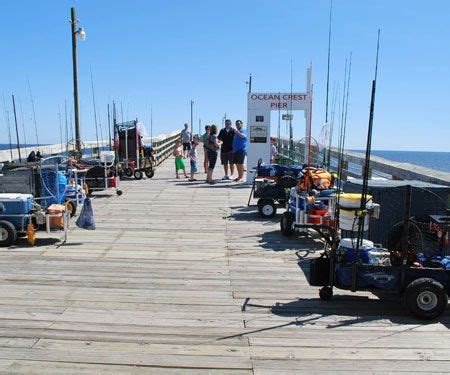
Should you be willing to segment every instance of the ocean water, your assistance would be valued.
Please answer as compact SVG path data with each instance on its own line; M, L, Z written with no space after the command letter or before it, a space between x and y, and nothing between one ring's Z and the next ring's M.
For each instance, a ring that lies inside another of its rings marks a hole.
M446 172L450 172L450 152L440 152L418 151L396 151L376 150L372 150L372 154L386 159L398 162L403 162L421 166ZM355 151L364 153L366 151L360 150L353 150Z
M0 150L10 149L10 148L9 144L1 144L0 142ZM35 144L27 144L23 145L21 144L20 146L21 148L26 147L31 147L38 146ZM14 143L12 146L12 148L16 148ZM44 144L40 145L42 146L46 145Z

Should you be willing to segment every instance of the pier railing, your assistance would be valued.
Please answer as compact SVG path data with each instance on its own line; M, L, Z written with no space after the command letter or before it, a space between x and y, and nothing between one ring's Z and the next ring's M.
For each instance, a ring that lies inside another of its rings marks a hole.
M171 155L175 142L180 136L180 131L174 131L166 134L162 134L152 138L148 137L143 139L144 143L151 143L153 147L155 160L157 165L161 164L166 159ZM43 155L45 157L56 155L69 151L69 153L75 149L73 141L68 144L56 144L41 146L24 147L20 148L20 152L22 161L26 161L27 157L31 151L35 151L39 150ZM82 143L83 155L88 156L97 154L98 147L107 149L109 146L109 141L86 141ZM17 149L8 150L0 150L0 163L10 162L19 159L19 153Z
M171 155L175 144L175 141L180 138L180 131L175 131L170 133L161 135L153 138L154 139L148 138L144 138L144 142L152 144L154 152L154 157L158 166L160 164Z
M372 155L371 158L369 174L372 177L379 177L398 180L416 180L443 185L450 186L450 173L436 170L408 163L398 162ZM305 148L303 144L294 143L294 148L289 148L289 139L281 139L278 146L279 162L283 164L295 163L296 164L302 164L305 159ZM351 151L345 151L342 162L344 179L351 177L361 178L363 174L363 168L365 160L365 154ZM324 150L318 150L318 147L315 145L311 147L311 157L312 163L322 164L324 159ZM337 149L331 147L330 154L330 170L337 171L339 155Z

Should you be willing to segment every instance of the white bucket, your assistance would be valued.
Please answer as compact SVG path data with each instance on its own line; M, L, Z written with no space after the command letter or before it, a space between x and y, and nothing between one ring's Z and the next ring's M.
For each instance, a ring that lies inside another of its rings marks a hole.
M356 193L340 193L339 196L339 206L346 209L356 209L360 207L362 194ZM367 196L367 201L368 201L372 200L372 196L368 195Z
M356 215L354 210L345 210L341 209L340 211L339 218L339 228L343 230L352 231L357 231L358 229L358 218ZM364 231L368 230L369 226L369 217L367 214L364 219Z

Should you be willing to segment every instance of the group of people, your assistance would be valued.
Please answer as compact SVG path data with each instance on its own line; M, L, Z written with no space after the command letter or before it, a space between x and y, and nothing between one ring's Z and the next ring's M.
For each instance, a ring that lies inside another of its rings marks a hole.
M219 131L217 125L209 125L205 126L205 132L202 136L204 155L204 168L206 176L206 183L210 184L214 184L213 173L220 152L220 160L224 170L224 176L221 180L232 180L236 182L242 182L244 175L244 164L247 153L247 132L243 127L243 123L240 119L235 122L236 127L233 129L231 120L226 119L224 128ZM176 142L173 154L175 157L176 178L178 178L181 170L190 181L196 181L195 176L197 172L197 160L198 156L197 147L199 142L192 137L188 124L184 124L184 128L181 132L181 139ZM190 176L187 175L184 159L188 158L190 162ZM233 179L235 168L237 171L237 177Z

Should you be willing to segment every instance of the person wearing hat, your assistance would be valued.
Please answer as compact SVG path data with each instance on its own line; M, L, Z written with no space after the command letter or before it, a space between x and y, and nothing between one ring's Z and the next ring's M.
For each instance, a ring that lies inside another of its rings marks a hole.
M191 147L189 151L190 167L190 177L189 181L197 181L194 177L194 175L197 171L197 155L198 157L196 146L197 148L198 142L195 140L191 142Z

